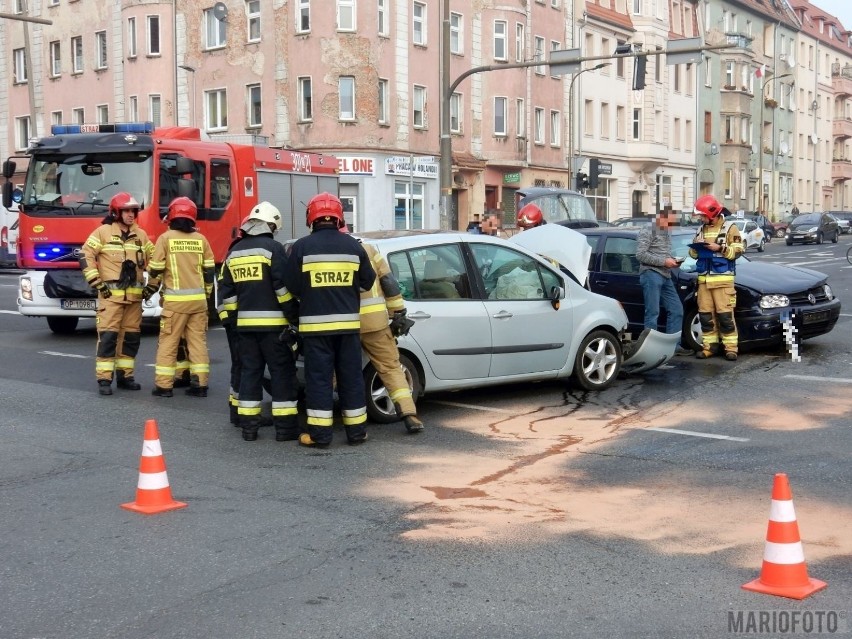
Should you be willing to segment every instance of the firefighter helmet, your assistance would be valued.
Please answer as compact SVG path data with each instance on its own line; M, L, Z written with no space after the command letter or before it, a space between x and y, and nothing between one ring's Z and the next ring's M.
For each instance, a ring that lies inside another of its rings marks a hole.
M140 205L130 193L124 192L119 192L110 199L109 210L110 216L114 219L119 219L122 210L133 210L138 216Z
M251 211L244 222L255 221L265 222L270 225L272 232L281 227L281 215L279 209L268 201L261 201Z
M541 209L537 205L530 203L522 207L518 213L517 218L517 226L526 229L534 228L543 224L544 220Z
M724 207L722 205L713 195L708 194L702 196L696 200L694 207L697 214L706 216L708 221L712 221L721 214Z
M189 219L194 222L197 218L197 206L192 200L185 196L181 196L174 199L169 205L167 218L169 222L176 219L181 218Z
M308 203L306 217L306 223L309 228L316 222L324 218L330 221L334 217L338 228L342 227L345 223L342 204L338 198L330 193L324 192L313 197Z

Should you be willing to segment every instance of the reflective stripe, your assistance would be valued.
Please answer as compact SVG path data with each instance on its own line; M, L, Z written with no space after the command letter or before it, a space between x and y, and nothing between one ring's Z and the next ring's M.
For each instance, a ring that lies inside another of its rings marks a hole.
M357 255L335 254L317 254L313 255L307 255L303 257L303 272L317 269L313 266L308 269L308 265L332 264L345 263L352 263L356 265L360 265L360 257Z
M317 324L308 324L300 323L299 328L299 333L307 333L327 331L336 331L349 330L358 331L360 328L360 320L353 320L355 321L343 322L332 322Z
M190 363L190 369L191 373L209 373L210 369L209 364L203 363Z
M307 424L309 425L321 427L331 427L333 424L333 418L324 418L307 416Z
M763 560L771 563L787 565L804 563L804 556L801 541L792 543L777 543L766 541Z
M796 521L796 517L792 500L787 500L781 501L772 499L769 519L776 522L789 522Z
M308 417L323 418L333 418L333 411L328 410L312 409L307 409L306 413Z
M168 479L166 470L158 473L140 473L137 488L143 490L155 490L169 487Z
M96 371L107 371L111 372L115 370L115 360L103 360L96 362Z
M407 397L409 398L413 396L411 392L408 388L404 388L393 392L390 395L391 400L395 402L398 399Z
M159 376L174 377L176 368L172 366L155 365L155 375Z
M271 263L272 254L271 251L259 247L249 249L235 250L231 252L227 260L228 263L257 263L257 257L265 258L262 260ZM245 259L247 258L255 258L253 259Z
M344 410L342 412L343 417L357 417L362 415L366 415L366 406L361 408Z
M116 367L124 369L133 369L135 364L135 359L131 358L116 358L115 363Z
M158 457L162 455L162 451L160 441L159 439L155 440L145 440L143 443L142 457Z
M284 317L276 318L265 318L251 319L238 317L237 324L238 327L260 327L267 326L276 327L288 325L289 323Z
M387 313L387 308L384 302L379 304L365 305L364 306L363 301L359 312L363 315L374 313L381 313L379 312Z
M361 424L366 423L367 419L367 415L362 415L354 417L348 417L344 416L342 419L344 426L353 426Z

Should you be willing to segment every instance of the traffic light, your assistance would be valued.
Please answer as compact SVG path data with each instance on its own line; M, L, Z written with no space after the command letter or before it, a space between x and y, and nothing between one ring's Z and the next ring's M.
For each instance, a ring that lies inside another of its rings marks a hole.
M587 174L579 171L576 175L576 190L582 190L588 187L588 182L587 178L588 178Z
M594 158L589 160L589 172L587 182L589 188L594 189L598 188L599 182L599 177L600 161Z
M634 60L633 90L643 90L645 87L647 56L643 55L637 55Z

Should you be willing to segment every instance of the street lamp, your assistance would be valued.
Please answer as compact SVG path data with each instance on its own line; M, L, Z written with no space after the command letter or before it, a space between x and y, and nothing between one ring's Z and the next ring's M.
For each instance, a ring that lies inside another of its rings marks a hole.
M756 206L756 210L765 215L763 195L763 167L764 147L763 145L764 137L763 133L766 101L768 100L765 89L771 82L788 77L793 77L793 73L787 73L774 76L765 80L761 88L761 104L759 130L759 160L758 183L758 196ZM773 130L772 135L773 161L774 163L774 109L773 111ZM774 165L773 167L773 182L774 180Z
M194 67L187 65L178 65L179 68L191 74L192 81L191 86L192 92L191 109L190 126L195 126L196 104L196 70Z
M575 134L575 129L574 120L575 120L573 91L575 81L584 73L601 69L612 64L609 62L596 64L596 66L584 69L574 74L569 85L569 156L568 179L568 188L572 188L574 170Z

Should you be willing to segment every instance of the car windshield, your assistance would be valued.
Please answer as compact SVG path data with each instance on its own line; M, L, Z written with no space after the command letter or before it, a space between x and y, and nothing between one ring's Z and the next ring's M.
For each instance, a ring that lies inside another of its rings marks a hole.
M798 216L789 223L792 224L800 224L811 223L818 224L820 220L820 214L816 213L811 213Z
M561 193L559 194L549 194L532 200L541 210L546 221L550 223L556 223L571 220L595 220L595 214L587 199L581 195L574 193Z

